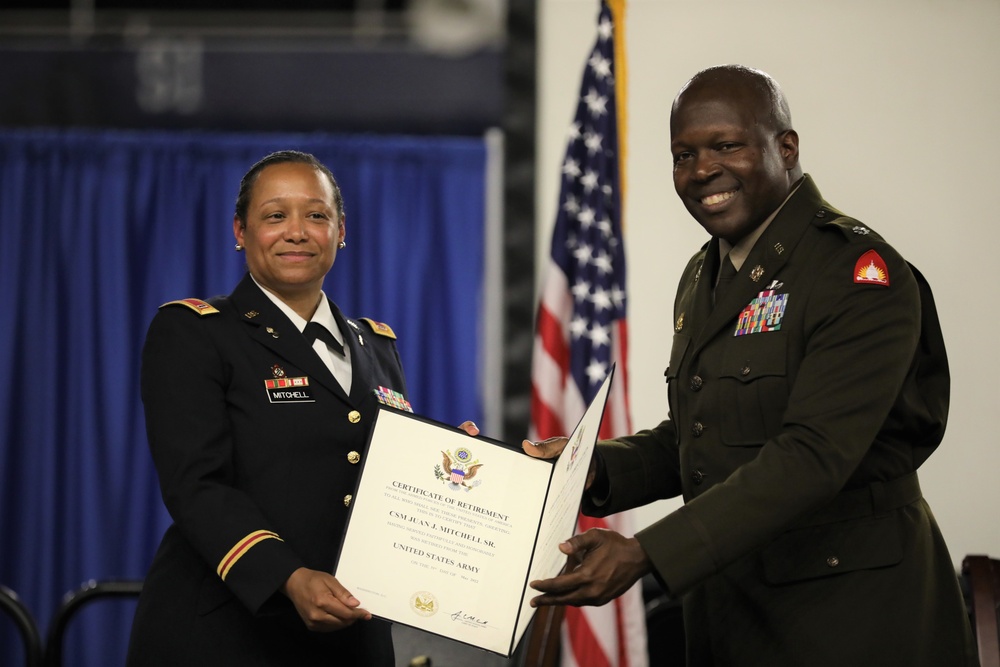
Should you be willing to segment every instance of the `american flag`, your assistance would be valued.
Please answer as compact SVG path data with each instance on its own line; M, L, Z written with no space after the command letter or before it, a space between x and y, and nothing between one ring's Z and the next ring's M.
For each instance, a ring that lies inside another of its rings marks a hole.
M631 433L627 389L626 269L622 230L621 147L619 128L619 101L624 101L622 43L616 44L615 18L621 24L623 0L602 0L595 44L587 61L563 164L558 210L538 314L532 364L532 440L570 434L614 364L618 365L600 431L602 439ZM564 667L644 667L647 663L642 595L638 584L621 597L601 607L566 608L562 636L562 663ZM598 519L579 516L578 530L603 526L631 536L628 514ZM616 45L619 65L616 69Z

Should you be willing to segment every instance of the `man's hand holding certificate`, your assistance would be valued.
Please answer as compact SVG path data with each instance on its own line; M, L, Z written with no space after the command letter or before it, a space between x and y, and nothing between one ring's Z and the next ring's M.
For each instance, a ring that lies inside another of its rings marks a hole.
M517 449L405 413L384 409L379 412L368 447L335 576L375 615L507 656L512 654L535 612L529 603L534 594L527 582L555 577L567 560L558 545L572 536L613 372L606 380L558 459L546 460L529 457Z

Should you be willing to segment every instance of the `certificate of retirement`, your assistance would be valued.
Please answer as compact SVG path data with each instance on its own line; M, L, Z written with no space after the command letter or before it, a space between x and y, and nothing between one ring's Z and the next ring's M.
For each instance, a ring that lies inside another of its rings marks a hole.
M363 466L334 576L374 615L503 655L512 656L535 611L528 602L535 594L527 582L557 576L567 560L557 546L573 535L585 484L614 369L609 374L558 458L546 460L529 457L516 447L483 437L471 437L459 429L391 408L380 408L363 459Z

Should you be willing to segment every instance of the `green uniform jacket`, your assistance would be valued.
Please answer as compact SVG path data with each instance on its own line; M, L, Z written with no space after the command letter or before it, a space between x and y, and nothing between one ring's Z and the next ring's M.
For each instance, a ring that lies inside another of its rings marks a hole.
M359 622L341 632L310 633L279 588L299 566L332 573L361 466L360 460L379 405L373 392L379 385L405 394L405 380L391 330L381 325L346 318L330 303L351 354L352 385L349 397L295 326L247 275L230 296L197 303L194 308L176 302L162 307L150 325L143 350L141 384L148 437L165 504L174 522L165 534L146 579L134 621L128 659L128 665L255 665L392 667L394 663L389 624L378 620Z
M925 281L874 230L828 206L808 175L753 247L735 280L713 308L713 285L720 261L716 238L692 258L681 278L675 302L675 330L667 372L669 417L655 428L599 445L611 494L600 506L585 498L586 513L603 515L682 494L686 505L636 535L666 588L684 598L689 665L939 667L977 664L969 625L952 561L929 508L921 495L915 471L941 441L947 416L949 385L947 361L933 300Z

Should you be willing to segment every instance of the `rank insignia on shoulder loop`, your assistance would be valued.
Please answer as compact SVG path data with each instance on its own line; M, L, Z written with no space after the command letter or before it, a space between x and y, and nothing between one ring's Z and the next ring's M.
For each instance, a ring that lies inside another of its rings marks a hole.
M161 305L160 308L172 305L184 305L202 316L218 313L218 309L207 302L200 299L192 298L187 298L168 302Z
M888 270L885 262L875 250L869 250L860 257L857 262L854 269L854 283L859 284L872 284L884 286L890 286Z
M358 318L369 324L373 331L378 334L389 338L396 339L396 336L390 326L384 323L375 321L369 318Z
M740 314L734 336L739 336L780 330L781 323L788 299L788 293L777 294L774 290L767 290L762 292L748 304Z
M379 387L373 391L377 399L381 404L385 405L409 412L413 412L411 405L400 392L379 385Z
M273 403L310 403L315 401L310 388L308 377L275 377L277 378L264 381L269 401Z

